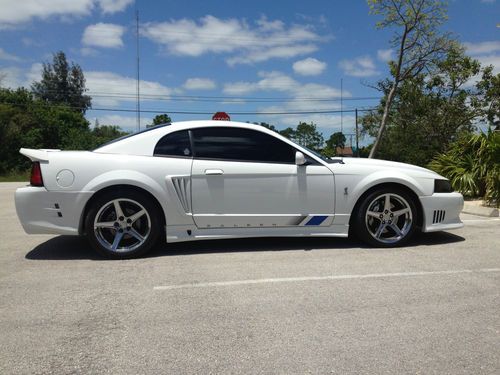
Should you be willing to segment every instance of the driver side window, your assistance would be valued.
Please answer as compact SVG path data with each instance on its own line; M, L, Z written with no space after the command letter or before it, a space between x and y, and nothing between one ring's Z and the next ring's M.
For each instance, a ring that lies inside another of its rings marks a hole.
M223 127L212 127L210 128L200 128L192 130L194 148L196 158L207 159L216 159L236 161L261 162L291 164L295 164L295 148L279 139L265 133L255 130L239 128Z

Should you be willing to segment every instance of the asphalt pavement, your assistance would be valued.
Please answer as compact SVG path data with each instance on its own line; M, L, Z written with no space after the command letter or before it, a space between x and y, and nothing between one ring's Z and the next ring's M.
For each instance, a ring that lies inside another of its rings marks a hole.
M0 189L0 374L106 374L478 374L500 374L500 219L463 215L465 227L456 231L422 234L406 247L394 249L370 249L355 241L344 239L288 239L284 238L195 242L158 246L146 259L107 261L97 256L83 238L66 236L29 236L24 233L15 213L13 194L19 183L1 183Z

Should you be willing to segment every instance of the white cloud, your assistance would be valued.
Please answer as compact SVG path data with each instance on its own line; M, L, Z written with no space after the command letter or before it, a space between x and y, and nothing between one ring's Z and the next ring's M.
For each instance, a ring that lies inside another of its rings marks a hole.
M237 64L250 64L262 62L275 58L280 58L285 59L307 54L317 51L318 47L313 44L305 44L303 45L299 45L279 46L272 48L265 48L242 54L243 55L229 58L226 61L228 65L233 66Z
M91 46L107 48L118 48L123 47L122 37L125 31L125 27L116 24L104 23L98 23L91 25L87 26L83 34L82 39L82 43L87 46Z
M496 74L500 73L500 54L498 54L500 51L500 41L483 41L485 42L469 43L471 42L463 43L468 53L474 56L475 59L479 60L479 61L483 67L491 65L493 66L493 73ZM469 85L475 84L476 82L480 80L480 77L475 77L474 79L470 80Z
M43 46L43 42L31 38L25 37L24 36L21 40L24 46L29 47L39 47Z
M0 68L0 86L14 89L20 87L24 87L29 88L34 81L39 81L41 77L41 73L43 67L41 63L36 63L31 66L29 70L13 66L10 67Z
M40 80L42 76L43 65L40 63L36 63L31 66L30 70L26 72L24 85L28 87L34 82Z
M84 74L86 78L86 86L89 91L88 93L92 98L92 105L111 106L116 106L122 101L135 101L136 87L136 81L134 78L122 76L112 72L92 71L86 71ZM171 89L157 82L152 81L140 80L140 89L141 95L148 96L160 96L167 99L171 93Z
M94 49L95 48L86 47L82 47L80 50L81 55L84 56L96 56L99 54L98 50Z
M483 67L490 65L494 66L493 67L493 73L495 74L499 74L500 72L500 55L484 55L486 56L482 56L476 57L480 62Z
M124 10L128 5L132 3L132 0L52 0L48 1L32 0L0 0L0 29L13 27L20 24L30 21L35 18L45 20L51 17L61 17L65 19L69 17L76 17L88 15L98 6L102 13L112 13Z
M294 91L299 88L300 84L292 78L280 72L273 71L271 72L259 72L258 74L261 79L255 82L242 81L229 83L224 84L223 93L230 95L242 95L251 93L257 91Z
M314 32L312 25L294 25L287 27L283 22L278 20L270 21L263 17L256 21L254 25L249 25L244 19L222 19L208 15L197 21L187 18L156 23L146 23L141 30L142 35L159 44L166 52L176 55L197 57L209 53L228 54L230 55L226 60L229 65L242 64L248 64L265 61L274 58L289 58L313 52L318 49L317 44L330 39Z
M223 92L226 94L231 95L244 95L259 90L258 83L252 82L238 81L240 82L233 82L224 84Z
M365 77L374 76L380 74L375 65L371 57L367 56L361 56L351 60L343 60L339 62L339 67L343 70L346 75L358 77Z
M385 62L387 62L394 59L394 53L392 49L380 49L378 50L377 51L377 56L378 60Z
M134 0L98 0L101 9L103 14L111 14L125 10L129 5L133 3Z
M327 64L314 58L309 57L305 59L297 61L293 64L293 69L296 74L307 76L312 76L321 74L326 68Z
M17 62L22 60L20 58L14 55L10 54L0 47L0 60L11 61Z
M496 2L496 0L481 0L482 3L492 4Z
M211 90L216 88L216 84L213 80L206 78L188 78L183 85L183 88L187 90Z
M7 67L3 68L0 68L0 87L16 89L15 88L22 86L23 82L22 75L23 77L23 72L20 68L16 67Z
M494 52L500 51L500 41L487 41L483 42L473 43L467 42L463 44L466 48L468 53L472 54L473 55L493 53Z
M293 98L335 99L341 96L340 90L328 85L313 83L302 83L280 72L276 71L268 72L262 71L257 74L261 79L253 82L243 81L228 83L224 84L223 92L228 95L238 96L244 95L259 91L263 91L272 92L272 91L281 92ZM310 103L298 101L290 106L296 108L302 106L310 108ZM350 92L344 90L343 97L351 97ZM324 105L318 102L313 102L313 105L317 108ZM331 104L326 103L331 109Z

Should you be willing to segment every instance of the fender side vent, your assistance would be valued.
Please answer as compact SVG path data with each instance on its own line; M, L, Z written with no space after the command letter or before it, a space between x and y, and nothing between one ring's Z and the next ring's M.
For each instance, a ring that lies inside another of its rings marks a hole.
M434 210L433 215L433 221L432 223L434 224L443 222L445 219L445 210Z
M191 185L190 187L191 182L189 177L172 177L172 180L176 193L183 208L186 213L191 213Z

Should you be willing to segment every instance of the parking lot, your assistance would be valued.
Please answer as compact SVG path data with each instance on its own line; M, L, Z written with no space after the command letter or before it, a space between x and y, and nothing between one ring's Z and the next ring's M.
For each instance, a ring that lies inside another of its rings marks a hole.
M0 190L0 374L84 373L169 374L194 373L337 374L354 373L493 374L500 373L500 219L463 215L465 227L456 231L420 235L407 247L395 249L369 249L357 242L345 239L265 239L210 241L158 246L147 258L123 261L108 261L98 258L83 238L64 236L27 236L23 231L15 213L13 194L19 183L2 183Z

